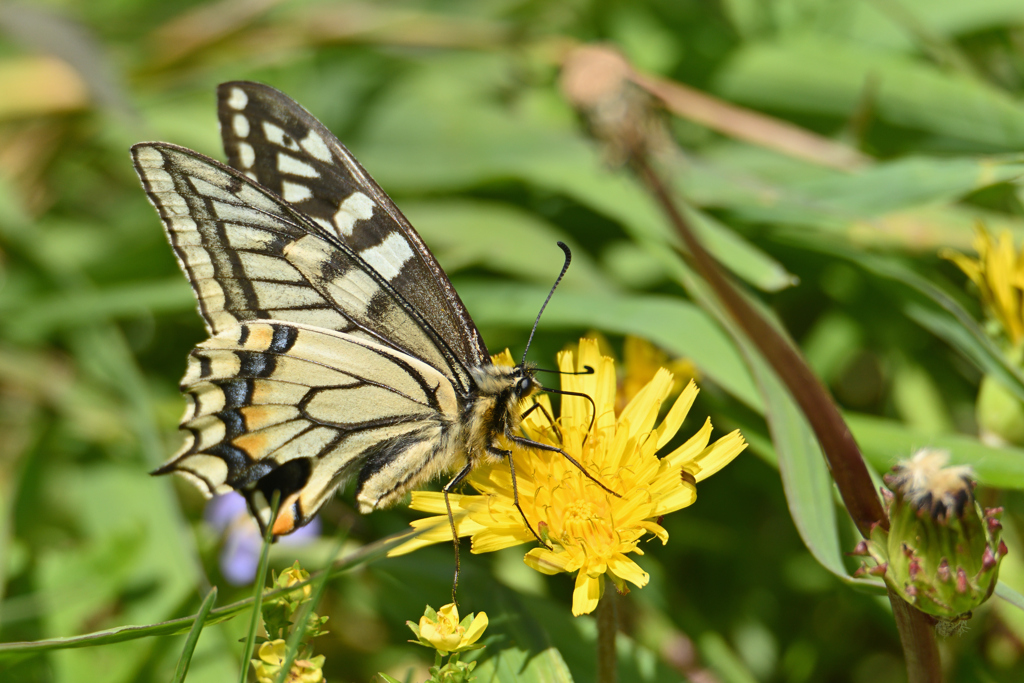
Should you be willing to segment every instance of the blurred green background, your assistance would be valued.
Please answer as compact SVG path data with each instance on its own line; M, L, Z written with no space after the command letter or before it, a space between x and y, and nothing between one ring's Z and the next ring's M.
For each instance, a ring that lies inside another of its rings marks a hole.
M531 356L542 364L592 329L620 350L624 334L639 335L696 364L703 389L685 433L710 413L718 434L740 426L752 447L701 488L697 504L664 520L671 542L644 546L651 584L622 600L621 681L905 681L898 637L885 599L844 576L856 566L841 556L856 540L844 511L832 507L821 459L802 424L773 444L764 415L778 401L753 381L740 349L698 300L660 212L627 172L610 167L558 89L558 61L573 42L608 42L646 74L684 85L665 118L679 148L670 161L674 183L711 250L778 316L839 400L869 461L879 472L920 446L943 446L979 471L981 501L1007 507L1006 583L1024 589L1024 566L1014 530L1023 515L1024 451L980 443L973 407L986 356L961 338L955 315L920 290L928 280L977 319L982 315L956 268L936 255L943 246L969 252L976 222L1024 238L1024 4L1017 0L565 0L495 0L380 2L90 0L0 4L0 642L78 635L125 624L147 624L194 613L206 582L221 586L220 604L249 595L224 583L218 569L219 535L202 521L203 499L188 484L145 474L177 448L178 388L189 348L206 337L191 295L131 167L128 147L141 139L173 142L221 159L213 88L223 80L254 79L284 90L334 131L410 218L451 276L492 351L521 353L531 321L562 260L557 238L574 247L574 265L544 318ZM315 641L329 681L367 681L378 671L422 681L428 653L407 643L404 622L448 601L452 548L443 545L358 569L331 583L323 606L331 633ZM552 670L593 681L595 624L569 615L572 580L532 573L518 549L463 558L462 609L491 615L487 656L503 651L505 674L493 661L484 680L555 680ZM168 681L184 637L165 637L22 657L0 656L2 681ZM940 643L951 680L1016 681L1024 674L1024 613L995 598L976 613L966 634ZM324 507L324 536L306 547L274 548L273 565L322 566L337 529L351 527L349 549L400 530L414 517L404 508L359 517L348 492ZM204 630L188 681L237 679L245 624L238 619ZM784 491L775 462L797 451L806 465Z

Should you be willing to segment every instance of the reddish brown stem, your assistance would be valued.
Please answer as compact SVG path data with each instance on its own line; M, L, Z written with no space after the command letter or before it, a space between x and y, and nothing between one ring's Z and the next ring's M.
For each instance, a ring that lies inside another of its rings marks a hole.
M862 535L867 537L873 524L879 523L888 528L888 521L858 447L828 390L814 374L797 350L762 316L743 297L728 281L721 269L699 242L661 180L643 157L634 160L642 179L652 191L691 254L695 268L714 290L732 318L738 323L787 387L811 425L820 444L843 501Z
M690 253L694 267L713 289L729 314L747 335L786 386L814 430L843 501L861 533L867 538L874 523L888 528L888 520L857 445L829 391L814 374L798 350L755 309L731 283L713 258L703 247L678 208L667 188L643 154L633 156L634 166L659 203ZM909 683L928 683L941 680L940 662L933 628L927 617L890 590L889 595L905 654Z

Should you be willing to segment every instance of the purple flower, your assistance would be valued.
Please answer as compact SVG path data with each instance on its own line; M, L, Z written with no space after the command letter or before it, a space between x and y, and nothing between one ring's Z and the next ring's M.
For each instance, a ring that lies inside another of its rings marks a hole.
M230 584L239 586L250 584L256 576L262 544L262 538L258 526L249 513L244 497L236 492L214 497L207 505L204 516L211 526L223 535L224 541L220 556L221 573ZM321 524L317 516L310 523L278 541L281 545L302 545L310 542L319 535Z

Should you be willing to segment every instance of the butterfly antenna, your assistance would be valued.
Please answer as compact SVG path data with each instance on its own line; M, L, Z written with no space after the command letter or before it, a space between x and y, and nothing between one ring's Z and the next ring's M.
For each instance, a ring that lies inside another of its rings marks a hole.
M532 372L539 373L550 373L554 374L575 376L584 375L591 375L596 373L593 367L589 365L585 365L583 371L567 371L538 368L534 368Z
M541 317L555 290L563 278L571 262L572 255L570 249L565 243L558 241L557 245L561 248L565 255L565 260L560 273L545 300L538 314L530 334L528 340L520 365L521 366L525 365L527 353L530 346Z

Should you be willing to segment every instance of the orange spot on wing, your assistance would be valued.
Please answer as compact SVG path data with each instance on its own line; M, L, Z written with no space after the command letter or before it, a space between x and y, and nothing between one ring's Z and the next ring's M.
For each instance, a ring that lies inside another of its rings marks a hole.
M250 349L266 350L271 344L273 337L273 328L268 325L261 324L257 325L249 325L249 335L243 347Z
M272 396L273 385L266 380L259 379L254 382L251 401L254 404L262 404L269 403Z
M241 412L245 419L246 426L249 430L256 431L291 418L295 416L295 411L292 409L269 405L256 405L243 408Z
M250 458L254 460L258 460L266 456L272 447L276 445L276 441L272 441L269 435L264 432L248 433L232 440L232 444L245 451Z
M289 497L286 501L287 505L283 505L273 526L272 531L273 535L286 535L292 532L296 529L296 508L295 501L298 495L294 495Z

